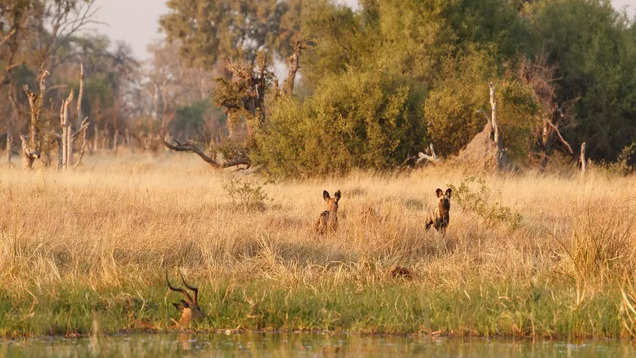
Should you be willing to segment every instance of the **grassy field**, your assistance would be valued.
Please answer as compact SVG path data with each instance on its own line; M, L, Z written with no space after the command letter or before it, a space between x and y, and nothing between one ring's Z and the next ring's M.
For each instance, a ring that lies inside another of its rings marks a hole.
M200 301L208 316L197 330L342 330L367 333L534 336L539 337L627 337L636 334L636 243L633 224L636 218L636 177L612 177L596 169L586 178L533 175L468 177L460 171L435 168L400 174L354 173L346 177L268 183L262 178L212 170L194 156L123 154L117 157L88 157L84 167L67 173L40 169L29 172L4 166L0 171L0 336L26 336L53 334L111 333L129 329L166 329L178 315L171 303L180 298L167 290L163 275L167 269L174 278L179 267L190 281L200 286ZM433 205L435 188L455 187L449 228L445 236L424 229L424 219ZM341 190L338 233L319 237L311 229L323 207L322 190ZM408 267L414 274L413 280L392 278L389 271L396 266ZM237 196L245 183L244 197ZM376 215L366 215L371 207Z

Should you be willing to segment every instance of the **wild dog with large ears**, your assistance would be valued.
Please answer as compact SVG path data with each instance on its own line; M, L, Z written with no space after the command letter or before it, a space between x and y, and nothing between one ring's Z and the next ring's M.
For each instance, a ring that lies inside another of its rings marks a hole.
M327 210L323 211L320 215L318 220L315 225L315 231L320 234L323 234L327 232L327 230L334 232L337 230L338 222L337 212L338 210L338 204L341 197L341 193L339 189L335 194L332 199L328 191L324 190L323 193L323 198L327 205Z
M432 226L439 232L440 232L444 235L449 224L450 216L449 217L450 207L450 202L452 191L449 187L444 193L441 188L437 188L436 191L435 209L431 211L426 221L426 231Z

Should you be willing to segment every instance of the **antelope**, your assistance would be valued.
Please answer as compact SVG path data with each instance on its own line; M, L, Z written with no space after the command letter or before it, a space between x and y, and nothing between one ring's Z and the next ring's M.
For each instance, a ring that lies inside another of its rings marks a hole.
M338 221L337 215L338 207L338 203L341 197L341 193L339 189L334 195L334 198L331 198L328 191L324 190L323 193L323 198L327 205L327 210L323 211L320 215L318 220L315 225L315 231L319 233L319 234L323 234L327 232L327 230L332 231L337 231Z
M167 284L170 290L183 294L184 298L177 303L172 304L181 312L181 316L178 325L182 327L189 327L190 323L199 321L206 316L199 306L198 303L198 288L190 285L186 282L181 272L179 274L185 287L193 292L194 296L190 295L185 289L172 286L168 278L168 274L166 271L165 275Z
M452 193L452 191L449 187L444 193L441 188L437 188L436 191L437 200L435 209L430 212L429 216L426 221L426 230L428 230L432 225L436 230L444 235L449 224L450 201Z

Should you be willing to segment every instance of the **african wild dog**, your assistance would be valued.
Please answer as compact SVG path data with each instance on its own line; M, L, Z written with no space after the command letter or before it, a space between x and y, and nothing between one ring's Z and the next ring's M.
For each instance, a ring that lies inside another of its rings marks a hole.
M334 195L334 198L331 198L329 192L325 190L323 193L323 198L327 204L327 210L322 212L318 220L315 225L315 231L319 233L319 234L323 234L327 232L327 230L332 231L337 231L338 221L337 213L338 209L338 203L341 197L341 193L339 189Z
M449 187L445 193L439 187L436 191L437 200L435 209L430 212L429 216L426 221L426 231L433 225L436 230L444 234L449 223L450 202L452 191Z

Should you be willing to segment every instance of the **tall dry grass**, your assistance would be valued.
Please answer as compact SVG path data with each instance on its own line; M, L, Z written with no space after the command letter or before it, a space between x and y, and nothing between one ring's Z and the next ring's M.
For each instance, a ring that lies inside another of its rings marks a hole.
M67 172L48 170L26 171L4 167L0 172L0 270L0 306L5 303L5 316L15 320L33 320L46 295L63 300L67 287L87 287L104 300L139 301L128 313L130 322L157 308L158 301L167 307L166 293L161 291L163 272L178 267L222 301L229 291L257 283L266 283L263 288L306 289L319 296L324 287L398 287L441 293L460 292L469 307L487 302L501 306L514 296L514 287L543 292L572 312L602 296L617 312L609 326L624 325L605 335L616 336L635 329L620 292L632 292L636 281L636 244L633 222L636 217L636 178L592 173L585 178L542 175L483 176L489 192L487 201L522 215L519 226L497 225L467 205L452 201L450 226L445 236L424 229L423 222L432 206L436 187L459 186L467 176L459 170L436 168L400 174L353 173L345 177L268 183L262 178L212 170L196 158L185 155L150 156L127 154L116 157L91 157L84 168ZM570 329L578 334L603 335L604 330L585 333L586 328L566 327L535 327L539 317L524 318L519 324L513 319L516 311L509 307L506 314L500 312L486 328L459 318L453 322L439 323L433 314L426 329L494 334L499 333L539 334L563 333ZM311 229L324 207L322 189L341 190L338 233L319 237ZM269 199L261 209L238 205L227 193L227 184L237 175L240 181L260 185ZM396 280L387 273L396 265L407 267L416 275L412 282ZM27 323L16 323L3 332L46 330L46 325L37 329ZM252 307L260 291L255 289L253 298L243 290L243 303ZM486 287L497 292L492 297L484 293L481 301L472 298ZM70 322L59 330L79 329ZM145 287L155 287L157 292L144 292ZM90 299L76 296L74 303ZM365 330L363 322L351 326ZM370 207L378 215L368 215Z

